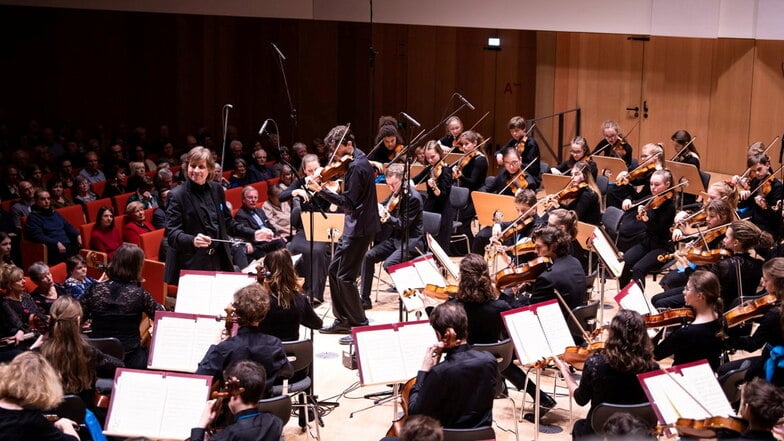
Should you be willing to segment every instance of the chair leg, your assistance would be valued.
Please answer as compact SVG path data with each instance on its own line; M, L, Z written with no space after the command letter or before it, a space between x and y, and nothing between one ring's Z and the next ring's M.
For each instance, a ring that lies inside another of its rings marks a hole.
M516 406L515 402L511 396L507 395L503 397L507 399L511 402L512 409L512 413L514 424L515 441L519 441L519 435L518 422L516 416Z

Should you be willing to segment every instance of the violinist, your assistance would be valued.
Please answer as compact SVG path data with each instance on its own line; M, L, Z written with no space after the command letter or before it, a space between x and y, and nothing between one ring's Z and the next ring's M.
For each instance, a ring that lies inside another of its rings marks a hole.
M414 160L411 165L425 166L427 165L427 161L425 157L425 146L421 144L414 147Z
M397 126L397 119L387 116L382 116L379 121L379 126L378 133L375 140L376 145L383 143L380 147L374 149L368 157L368 160L374 168L378 175L377 181L382 182L386 164L390 162L403 148L403 140L398 131Z
M417 248L423 248L423 203L420 193L411 186L406 201L401 201L405 196L402 190L402 182L404 174L404 168L402 164L391 164L386 170L386 183L391 191L390 196L380 204L379 210L382 214L382 239L377 238L373 246L364 256L361 273L361 301L364 309L372 309L371 293L376 263L382 261L385 269L392 265L408 261ZM408 241L407 255L403 255L403 240L406 236ZM404 212L401 207L406 207ZM408 231L403 231L404 226Z
M511 305L504 300L498 298L498 294L491 281L487 263L479 254L467 254L460 263L460 278L456 301L462 304L466 312L468 323L468 344L486 344L495 343L507 337L501 314L501 312L511 309ZM501 373L520 391L525 391L530 397L535 397L536 389L534 381L528 381L526 374L522 371L518 365L512 363ZM540 391L540 417L556 406L556 401L546 393Z
M556 357L554 361L559 368L576 403L582 406L591 401L591 406L585 419L575 421L572 432L573 439L585 439L595 435L590 422L595 406L601 403L626 404L646 403L648 399L637 378L638 374L648 372L659 368L653 357L653 346L647 332L646 325L639 313L631 310L619 310L610 323L604 349L596 352L586 360L579 385L565 363Z
M663 156L663 148L658 144L646 144L641 151L641 166L634 169L630 173L620 172L615 181L611 181L607 191L606 200L606 206L614 206L626 210L633 200L640 200L651 195L649 181L654 171L664 168ZM644 229L640 223L635 221L636 211L625 214L622 223L621 239L618 246L623 252L627 248L626 243L636 243L635 234L640 234Z
M755 176L749 183L750 190L740 191L740 198L739 209L741 217L749 219L762 229L770 233L775 238L779 238L782 221L782 217L776 206L784 195L784 187L778 179L771 176L771 169L770 158L766 155L756 155L749 157L747 164Z
M234 306L239 328L236 335L210 347L198 366L196 374L203 375L209 375L218 380L227 368L242 360L249 360L257 362L263 365L268 373L265 390L270 391L273 384L278 384L279 380L292 377L293 369L287 358L279 338L266 334L259 328L259 324L263 321L269 309L270 302L267 290L257 283L238 289L234 294L232 306Z
M762 260L752 256L751 251L756 248L765 249L769 248L772 242L770 235L761 231L758 227L746 220L732 222L727 229L723 242L723 248L732 252L732 256L723 258L705 268L717 276L720 283L723 302L728 307L734 306L740 297L754 296L762 274ZM673 287L664 292L653 296L652 303L656 308L675 308L684 306L682 289L678 287ZM690 274L698 267L687 260L676 260L677 270Z
M467 316L463 306L456 302L445 302L434 308L429 317L429 321L435 332L438 340L436 344L428 348L410 395L408 410L409 415L423 414L437 419L444 428L473 428L492 425L493 400L496 392L497 364L495 357L488 352L473 350L467 342L468 334ZM442 362L441 355L446 354Z
M438 141L438 145L447 153L451 152L458 148L458 140L460 135L463 131L463 124L460 118L456 116L452 116L445 121L445 136Z
M342 209L345 214L344 228L329 268L329 281L332 300L332 310L335 320L331 326L322 328L321 333L330 333L349 334L352 326L362 326L368 324L361 302L356 282L360 272L362 259L374 237L381 230L372 168L364 153L354 146L354 136L348 126L335 126L324 139L327 145L335 148L335 156L339 158L353 154L353 160L349 163L345 176L345 189L341 195L321 187L315 179L310 182L311 190L318 191L319 195ZM346 342L351 339L344 337Z
M779 305L767 310L760 320L760 324L750 336L730 336L728 344L730 348L752 352L762 349L761 355L731 361L720 366L718 372L720 376L725 373L744 365L750 365L746 378L763 378L779 387L784 386L784 369L780 368L780 362L784 348L784 316L782 312L781 300L784 296L784 258L777 257L766 262L762 269L762 278L763 286L768 293L778 297Z
M487 175L488 165L487 159L481 150L479 146L485 141L481 134L474 131L466 131L461 134L458 140L458 145L461 151L465 155L453 168L453 177L456 177L458 185L462 187L466 187L471 191L475 191L484 185L485 179Z
M615 157L623 159L630 171L636 167L636 162L632 157L633 150L631 145L627 141L621 137L619 124L615 121L611 120L607 120L602 123L601 127L603 138L593 150L593 154L599 153L604 156Z
M515 194L515 207L519 215L526 214L526 217L517 221L521 226L517 231L509 234L509 238L502 242L505 245L510 245L516 243L520 238L529 237L534 228L543 222L535 211L531 209L537 202L534 190L530 189L526 189ZM472 246L472 252L476 254L484 253L486 245L501 239L499 235L511 226L511 221L495 223L492 227L485 227L480 230L475 237Z
M3 267L1 284L4 294L0 303L0 337L12 337L14 341L14 350L6 350L0 353L0 360L13 358L19 351L28 349L34 342L35 338L29 338L34 330L30 320L39 317L46 320L45 312L38 307L30 295L25 292L25 284L24 273L22 269L12 265Z
M265 395L266 371L262 364L247 359L233 364L223 373L225 382L231 379L238 381L239 391L229 392L228 403L228 408L235 417L235 422L209 438L214 441L277 441L282 438L283 422L276 416L266 412L260 412L257 407L258 403ZM216 406L216 399L207 401L198 425L191 430L190 441L202 441L206 439L207 428L215 421L220 406Z
M581 136L577 136L572 139L570 145L569 158L556 167L550 169L550 172L558 175L570 173L576 163L587 162L590 168L591 173L595 181L598 172L596 164L590 157L590 149L587 140Z
M723 209L721 210L722 214L718 216L724 221L715 224L714 226L730 222L736 219L735 213L738 203L738 193L733 185L723 181L717 181L709 186L707 193L707 201L701 210L702 216L698 213L689 213L685 211L679 211L675 217L675 223L672 236L672 241L680 241L684 235L684 231L689 225L696 224L704 224L707 217L707 207L714 201L721 200L727 204L726 213L730 216L727 218Z
M590 166L588 162L577 162L571 170L572 180L567 188L556 194L556 199L559 207L569 210L574 210L577 216L580 221L594 225L601 225L602 202L599 189L590 170Z
M489 193L508 195L513 196L518 192L524 189L529 188L536 191L537 187L530 185L529 176L528 172L522 172L524 166L521 162L519 154L514 147L505 147L499 154L503 156L503 167L488 186L482 190Z
M556 290L560 293L571 310L586 303L586 275L578 259L569 254L570 249L571 237L557 228L548 225L533 231L532 238L535 243L535 250L538 257L546 257L552 260L552 265L537 278L530 287L530 297L527 304L534 304L550 300L557 299Z
M301 178L297 179L285 190L280 195L280 201L284 203L292 201L291 223L297 232L287 247L292 254L303 254L297 265L297 274L305 280L303 287L306 296L310 299L314 306L320 305L324 300L324 288L326 284L330 248L327 242L313 242L311 251L311 243L306 238L301 218L315 212L314 216L320 216L319 209L329 212L330 204L325 199L319 196L311 199L308 193L302 188L305 184L304 177L314 175L319 166L319 158L313 154L308 154L303 157L300 173Z
M669 356L673 356L673 365L678 365L703 359L707 359L714 372L718 368L723 349L723 341L726 336L723 331L723 301L720 295L719 279L716 275L708 271L701 270L693 273L690 277L683 291L685 305L694 309L695 320L690 323L674 330L655 346L654 355L657 361Z
M649 186L652 197L646 205L638 205L635 211L644 217L638 219L646 219L643 223L645 227L644 234L639 242L627 250L624 255L625 266L619 280L620 286L626 286L632 279L638 281L641 286L645 287L645 278L648 273L662 266L662 263L658 261L658 256L669 253L672 248L669 227L672 225L675 213L675 205L671 192L664 194L672 185L672 175L667 169L656 170L651 177ZM630 201L624 201L624 208L631 212L632 206Z
M526 179L532 189L537 189L541 182L540 153L538 145L535 139L531 136L526 135L526 120L520 116L513 116L508 123L508 128L512 137L501 149L495 156L499 166L504 164L507 148L514 148L517 152L523 165L527 165L533 163L527 171Z
M453 222L455 218L454 211L450 203L450 192L453 181L452 174L443 160L446 154L436 141L429 141L425 147L425 156L428 166L420 174L413 178L414 182L427 182L427 198L424 203L422 210L441 214L439 232L436 238L440 246L445 250L449 250L450 239Z
M550 226L558 229L569 236L569 254L577 259L580 263L585 273L589 274L595 267L589 270L589 252L581 246L577 238L578 230L578 218L577 213L573 210L569 210L562 208L557 208L549 212L546 216L546 224Z
M671 159L675 162L690 164L694 165L700 171L700 158L695 145L692 141L692 137L688 131L684 130L677 130L671 137L673 152L678 155ZM691 194L683 194L683 204L686 205L696 203L696 196Z
M777 439L772 433L773 429L784 415L784 390L772 384L761 379L755 379L743 385L743 395L742 400L744 404L740 411L741 417L749 422L748 429L740 434L739 440L762 440L773 441Z

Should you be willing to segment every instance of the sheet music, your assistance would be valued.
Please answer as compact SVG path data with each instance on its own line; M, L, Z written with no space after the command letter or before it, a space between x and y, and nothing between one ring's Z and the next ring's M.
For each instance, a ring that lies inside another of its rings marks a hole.
M420 289L425 287L425 286L415 266L410 264L396 265L394 270L390 267L389 275L393 282L397 291L400 294L409 289Z
M615 277L619 277L623 270L625 263L620 261L616 252L613 246L609 241L607 237L601 229L597 227L594 231L594 237L591 242L595 250L610 271Z
M532 310L526 310L510 315L503 316L509 334L518 353L518 358L522 364L531 364L546 357L553 355L546 338L536 315Z
M211 293L214 280L214 274L198 274L186 273L181 276L179 282L177 300L175 304L175 311L185 313L201 313L206 309L203 305Z
M190 355L193 351L193 346L195 330L195 320L188 318L163 317L156 321L153 331L153 335L154 347L148 367L154 369L182 371L184 368L186 372L193 372L196 370L187 370L187 366L184 365L183 359L190 360Z
M204 357L211 345L216 344L220 342L222 333L225 328L225 321L218 321L211 317L197 317L195 328L196 328L190 360L190 364L194 369L189 372L194 372L198 369L198 364Z
M435 332L428 322L407 324L399 328L397 333L400 342L401 352L405 368L406 378L411 378L415 376L420 368L424 357L428 348L438 342L437 337Z
M396 330L390 329L364 331L355 333L355 338L360 367L362 374L362 385L385 384L403 382L409 379L405 375L406 367L401 355L402 351Z
M430 284L442 287L446 286L446 282L438 268L435 260L432 255L430 255L423 258L414 259L413 263L424 286Z
M727 416L734 415L733 409L708 363L705 363L683 368L681 371L683 375L694 387L698 392L703 405L708 408L712 416Z
M567 346L575 346L575 342L559 304L553 303L537 308L536 311L539 321L544 331L544 334L551 350L551 355L559 355L564 353Z
M632 281L617 294L614 298L621 308L624 309L636 311L642 315L649 314L656 314L658 311L646 296L641 288L636 282Z
M430 234L431 233L426 233L426 239L429 247L431 251L434 256L446 269L452 276L456 280L459 275L459 268L450 260L448 256L438 243Z
M157 418L166 423L161 426L159 437L169 439L184 439L189 437L192 428L197 426L209 394L209 388L203 379L174 376L168 376L165 381L166 393L164 412Z
M212 291L212 297L209 311L203 312L200 314L215 315L223 314L226 307L230 305L233 301L233 296L236 291L249 285L256 282L256 279L245 274L237 273L216 273L214 284Z
M112 403L106 429L107 433L145 436L155 438L161 430L161 415L164 409L164 397L161 391L165 390L164 377L159 374L132 372L125 371L119 374L116 379L116 384L111 397Z

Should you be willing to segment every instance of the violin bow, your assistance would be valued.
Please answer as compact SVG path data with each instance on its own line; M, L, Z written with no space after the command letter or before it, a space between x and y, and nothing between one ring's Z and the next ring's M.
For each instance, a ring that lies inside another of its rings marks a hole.
M472 153L474 151L466 153L465 153L459 156L456 161L451 164L449 164L449 168L456 166L464 157ZM477 147L473 150L475 151L479 150L481 147L485 145L488 141L492 139L492 137L489 137L476 146ZM480 150L479 153L483 153Z
M762 180L758 186L752 191L751 190L751 194L755 193L763 187L769 180L774 179L776 174L783 169L784 169L784 164L777 169L773 172L769 174L766 178Z
M520 178L520 176L525 176L525 172L540 158L537 156L524 168L517 173L511 178L510 177L509 183L500 190L498 194L502 194L511 184Z
M778 141L780 137L777 135L774 139L766 148L762 153L762 155L766 155L769 149ZM751 171L751 167L748 167L744 173L741 177L743 180L743 178L747 178L749 174Z
M694 141L697 137L693 136L689 142L682 148L681 148L671 160L672 161L674 161L683 154L683 153Z
M337 151L339 146L342 145L343 142L347 134L350 129L351 124L350 122L346 124L344 131L339 141L335 146L335 149L334 149L329 161L328 164L331 164L334 160Z
M689 181L685 181L673 186L672 186L656 195L653 195L635 203L630 207L630 209L644 204L654 199L659 196L661 196L678 188L684 186L688 185Z
M502 236L511 229L518 223L527 217L531 215L538 206L541 203L547 199L543 198L538 200L535 204L523 213L510 223L510 225L505 228L499 235Z
M475 122L475 124L471 126L468 130L469 131L473 131L490 113L490 111L487 111L484 115Z
M569 314L570 317L577 326L581 332L586 341L586 342L590 342L591 338L590 334L584 329L572 310L566 302L561 293L556 289L552 289L562 304Z
M423 134L426 131L423 129L415 136L413 140L410 141L408 145L407 145L390 161L385 165L393 163L399 160L403 156L410 150L411 146L417 145L419 143L419 139ZM366 156L370 156L369 154Z

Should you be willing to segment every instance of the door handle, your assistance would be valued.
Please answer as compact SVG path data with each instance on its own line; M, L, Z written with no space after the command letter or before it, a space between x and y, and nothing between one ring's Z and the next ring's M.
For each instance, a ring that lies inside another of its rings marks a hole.
M626 110L634 112L634 116L635 118L639 117L639 112L640 108L637 106L633 107L627 107Z
M648 118L648 113L649 109L647 104L647 100L643 102L643 116L644 118Z

